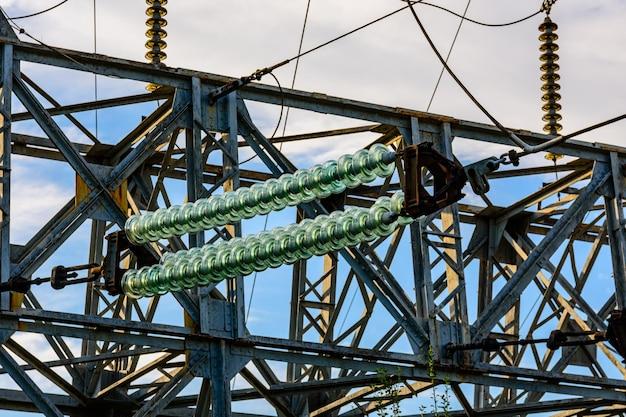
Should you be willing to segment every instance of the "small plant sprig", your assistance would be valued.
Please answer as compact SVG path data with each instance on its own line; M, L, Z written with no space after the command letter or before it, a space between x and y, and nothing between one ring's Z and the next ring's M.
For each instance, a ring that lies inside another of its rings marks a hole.
M429 346L427 354L427 373L431 380L432 388L432 393L431 398L433 402L432 407L432 411L435 417L449 417L449 413L451 408L450 393L450 385L448 380L444 378L444 391L441 395L437 393L435 382L436 376L434 353L432 346ZM420 412L422 417L426 408L420 404ZM442 414L439 413L441 409Z
M390 375L386 369L382 368L377 371L378 379L378 384L371 388L376 389L383 388L377 393L376 406L378 417L400 417L399 392L398 385L400 381L398 377Z
M380 367L377 371L378 383L371 386L372 389L377 391L375 403L378 417L401 417L399 388L398 387L401 381L398 376L390 375L386 369ZM433 348L430 345L427 352L427 374L432 385L432 394L430 397L432 401L431 410L435 417L449 417L451 408L450 381L444 378L443 392L437 391L435 382L437 378ZM427 407L422 404L418 406L421 417L427 412Z

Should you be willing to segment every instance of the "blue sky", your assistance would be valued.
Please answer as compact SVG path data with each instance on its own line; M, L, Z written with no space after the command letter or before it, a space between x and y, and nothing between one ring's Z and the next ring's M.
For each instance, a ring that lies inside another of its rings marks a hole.
M192 0L169 3L168 65L238 76L295 54L306 1ZM302 59L295 88L424 111L440 69L407 12ZM575 0L556 4L552 17L559 25L564 125L568 132L623 112L626 102L623 75L626 65L623 47L626 36L622 27L626 12L626 4L617 0L594 3ZM540 118L537 27L540 18L506 29L490 29L464 23L450 63L476 95L505 125L539 131L542 125ZM62 163L14 157L12 243L24 244L73 194L74 174ZM143 60L144 1L100 0L97 4L97 52L137 60ZM313 0L304 41L305 49L402 5L399 1L349 0ZM65 5L41 17L20 21L26 29L45 43L93 52L92 2L72 0ZM259 273L248 325L254 334L287 337L291 273L288 267ZM95 96L93 75L26 64L21 69L63 104L90 100ZM354 151L375 137L367 133L325 140L286 144L283 151L301 168ZM155 107L152 103L98 111L98 137L105 143L115 143ZM476 121L486 120L445 74L430 111ZM489 22L509 21L532 12L540 2L473 0L468 15ZM489 196L496 205L507 205L538 189L543 182L552 181L552 174L520 179L493 181ZM83 263L87 258L89 224L85 224L37 273L46 277L53 265ZM291 110L286 134L357 125L361 123L327 115ZM601 305L612 290L609 250L604 249L590 278L591 284L584 294L594 307ZM437 45L446 51L459 19L429 8L419 9ZM54 293L46 287L35 290L47 309L78 312L82 307L82 288L73 287ZM509 148L458 139L454 145L455 154L465 163L500 154ZM98 77L99 99L145 92L141 83ZM391 269L409 294L413 290L407 236ZM275 128L279 107L249 103L251 113L258 126L268 135ZM0 0L9 15L25 14L55 3L48 0ZM182 324L180 309L171 297L163 297L157 318L160 322ZM621 144L624 130L623 123L585 136L585 140ZM363 344L371 343L392 319L378 306ZM475 309L477 263L473 262L466 270L471 318ZM294 219L293 209L270 214L268 228L291 223ZM72 140L84 142L85 138L63 118L56 119ZM39 338L23 336L23 342L41 351L41 357L52 358ZM14 131L40 136L41 131L31 122L15 124ZM180 202L184 199L183 183L168 182L173 201ZM539 293L531 286L524 295L523 316L527 313ZM245 235L263 229L263 217L244 222ZM76 116L95 131L95 113L89 111ZM276 72L284 86L290 83L293 65ZM449 0L436 2L462 12L466 3ZM345 326L359 315L362 307L356 299ZM258 402L238 405L243 410L267 411ZM590 245L580 244L577 262L582 264ZM545 164L541 155L524 162L525 166ZM415 412L415 400L403 402L405 410ZM401 352L409 349L403 338L395 348ZM478 198L469 194L465 202L477 205ZM263 169L257 160L244 167ZM250 155L247 147L239 154L242 160ZM246 294L250 293L251 278L246 279ZM464 225L463 234L469 237L472 229ZM338 280L345 279L345 264ZM2 386L12 384L2 376Z

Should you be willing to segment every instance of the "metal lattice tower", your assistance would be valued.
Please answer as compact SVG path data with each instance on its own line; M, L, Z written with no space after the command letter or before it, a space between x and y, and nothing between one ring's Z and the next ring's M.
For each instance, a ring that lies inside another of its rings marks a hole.
M363 416L387 403L376 399L381 369L401 381L397 396L409 398L448 382L459 408L449 416L573 415L621 415L626 398L626 368L609 344L551 351L542 347L511 347L491 352L446 357L444 347L449 343L468 343L488 336L507 341L544 335L551 330L605 330L610 311L626 308L626 244L623 209L625 148L571 140L551 150L575 159L556 168L565 175L505 207L457 203L394 232L390 237L292 265L289 299L274 301L291 307L282 338L256 334L245 323L244 277L235 277L222 286L210 286L137 302L125 296L108 297L97 283L86 284L82 313L50 310L48 297L2 293L0 300L0 366L21 389L0 389L0 409L38 411L48 416L264 416L266 412L233 412L242 401L255 401L259 410L269 409L281 416ZM0 17L2 144L0 250L0 281L31 276L84 224L91 224L88 261L100 263L105 253L107 231L122 227L130 214L169 205L168 186L174 180L186 187L188 201L250 185L296 170L292 162L274 145L281 142L327 138L341 134L369 132L375 141L399 149L426 141L448 158L453 158L453 139L512 146L511 139L491 125L306 92L284 89L290 107L352 119L357 127L278 138L271 142L258 130L243 100L281 105L280 89L254 83L210 104L207 94L233 78L68 50L58 54L46 47L19 41L5 21ZM78 193L23 245L9 243L11 157L16 154L66 163L77 175ZM52 97L18 69L23 61L165 86L151 93L46 108L36 96ZM52 116L158 100L165 101L115 144L72 144ZM162 241L154 250L177 250L243 234L239 223ZM397 191L405 179L396 173L380 184L348 189L345 205L368 208L377 197ZM513 168L492 173L489 180L505 184L554 172L553 165L530 168ZM21 334L37 335L57 355L55 360L43 361L14 339ZM326 213L333 202L316 200L298 206L293 221ZM251 147L265 166L259 170L239 169L238 147ZM612 275L600 288L592 279L600 259L610 259ZM45 133L42 137L17 133L17 122L33 119ZM180 325L159 323L156 317L166 307L180 316ZM551 138L545 134L515 131L533 146ZM57 391L45 393L33 379L35 374L52 382ZM27 112L12 113L11 96L22 102ZM178 136L184 136L186 147L175 152Z

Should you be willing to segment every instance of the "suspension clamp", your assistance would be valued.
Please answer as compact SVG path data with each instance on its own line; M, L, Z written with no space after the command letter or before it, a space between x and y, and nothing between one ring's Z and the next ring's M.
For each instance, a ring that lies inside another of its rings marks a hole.
M467 175L462 165L456 161L448 159L433 149L431 142L424 142L417 145L412 145L404 148L400 154L403 160L405 177L403 188L405 200L402 214L415 218L433 213L460 200L464 195L461 191L467 180ZM432 194L427 189L427 181L432 181ZM427 179L424 171L429 171L433 179Z

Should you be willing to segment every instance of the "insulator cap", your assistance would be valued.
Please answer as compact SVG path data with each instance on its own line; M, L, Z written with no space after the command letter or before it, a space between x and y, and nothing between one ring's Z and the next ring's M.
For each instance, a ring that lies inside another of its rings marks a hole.
M147 30L145 34L148 39L145 44L147 50L145 57L150 63L156 66L163 65L163 61L167 58L167 54L163 51L167 48L167 44L163 39L167 37L167 33L164 28L168 23L165 18L167 11L164 6L167 4L167 0L146 0L147 7L146 14L148 17L146 21ZM146 86L147 91L153 91L160 87L155 84L151 83Z
M542 130L556 136L562 129L562 125L558 122L563 119L559 112L562 108L559 103L561 96L558 92L561 88L558 82L561 78L557 72L560 68L557 62L560 58L556 52L560 49L556 43L558 36L555 31L558 27L547 15L543 22L539 27L540 34L539 39L541 42L539 49L541 53L540 58L541 63L540 68L542 74L540 78L542 82L541 90L543 93L541 98L544 103L542 107L544 114L542 119L545 123Z

